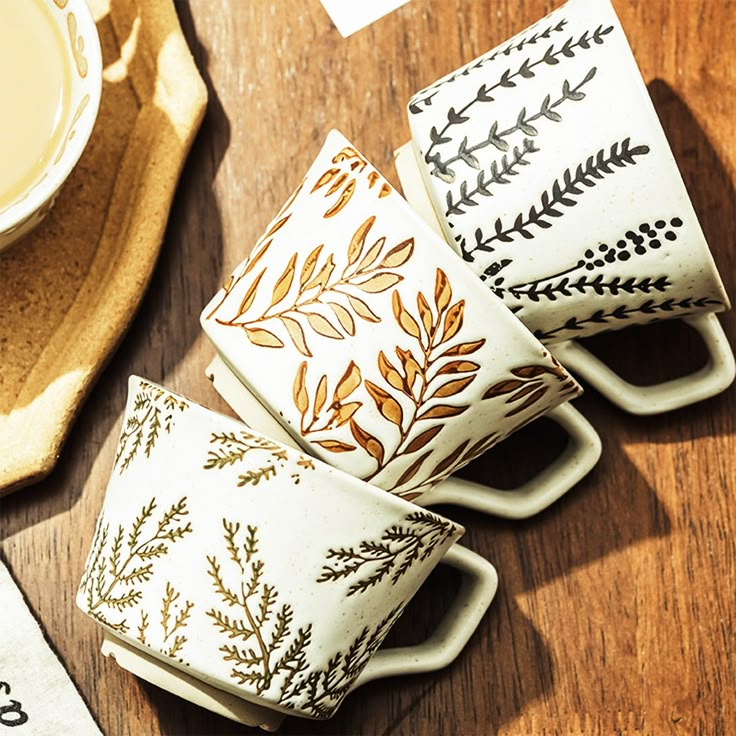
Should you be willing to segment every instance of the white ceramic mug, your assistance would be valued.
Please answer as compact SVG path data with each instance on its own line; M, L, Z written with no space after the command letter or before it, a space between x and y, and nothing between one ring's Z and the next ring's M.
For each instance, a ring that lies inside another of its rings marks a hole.
M495 594L497 579L494 568L483 558L454 544L464 528L255 432L238 421L222 416L138 377L131 377L125 416L111 476L77 598L77 605L108 632L104 652L113 654L122 665L158 685L231 718L273 730L286 714L319 719L330 717L350 690L375 678L440 669L456 657L471 636ZM381 641L436 564L448 564L463 573L463 584L434 635L418 646L379 650Z
M40 175L11 202L0 207L0 252L37 226L49 212L63 184L79 160L92 132L99 108L102 83L102 60L99 38L94 20L85 0L22 0L41 3L63 40L71 77L69 95L64 107L64 128L59 134L59 147L49 158ZM2 114L12 114L10 110Z
M227 386L225 397L235 409L249 405L240 416L247 422L275 433L273 423L261 425L260 401L304 449L339 468L419 504L454 503L509 517L526 517L546 507L586 474L599 457L600 440L585 419L565 402L579 394L579 387L548 352L476 278L366 159L339 133L333 130L302 183L271 224L255 248L201 314L201 324L219 353L217 389ZM572 438L561 458L522 488L509 493L448 476L523 425L545 413L562 425Z
M483 282L566 364L622 408L637 414L657 413L689 404L724 390L734 379L734 357L715 314L729 308L728 299L674 159L623 30L609 0L572 0L508 41L416 94L407 106L413 141L397 152L397 167L406 197L445 237ZM603 331L670 318L682 318L701 334L710 354L708 366L692 375L652 386L636 386L625 381L575 340Z

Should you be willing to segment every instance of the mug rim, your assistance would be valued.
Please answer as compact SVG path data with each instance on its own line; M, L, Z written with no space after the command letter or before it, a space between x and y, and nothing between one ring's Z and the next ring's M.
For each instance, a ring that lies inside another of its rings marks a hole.
M78 121L74 137L68 141L64 154L58 165L53 166L50 159L43 171L49 174L42 180L36 179L24 193L0 213L0 236L32 215L59 191L78 163L89 141L98 117L102 90L102 53L98 30L91 10L85 0L71 0L63 9L52 0L40 0L45 4L63 13L73 11L78 24L80 34L84 37L85 45L84 49L88 64L87 80L85 84L88 88L85 93L89 95L88 113L82 116L84 120ZM68 60L73 64L71 51L65 46Z
M128 381L128 397L126 397L126 405L133 391L143 382L161 389L166 392L183 398L192 406L219 419L223 419L238 425L245 431L257 438L262 438L279 445L288 454L290 461L296 454L314 462L321 478L325 479L335 474L343 492L360 493L369 498L381 499L388 507L393 506L408 513L427 510L415 503L383 489L328 463L303 449L297 449L272 438L251 427L243 420L212 409L194 400L153 381L136 374L130 374ZM461 531L460 538L467 531L464 525L432 510L428 513L452 524Z

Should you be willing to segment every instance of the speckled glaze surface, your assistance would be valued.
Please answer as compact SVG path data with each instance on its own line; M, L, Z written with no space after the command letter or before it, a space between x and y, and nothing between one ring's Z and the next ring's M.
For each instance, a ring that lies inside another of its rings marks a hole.
M25 193L0 211L0 252L37 226L45 217L53 205L59 190L79 159L89 139L98 113L102 83L102 61L99 38L94 20L85 0L35 0L48 6L49 16L58 26L65 41L72 81L67 121L60 149L50 161L44 173Z
M249 430L243 423L210 411L143 379L131 376L126 414L108 487L77 598L79 607L109 632L131 646L203 682L279 712L314 718L328 718L357 680L408 601L464 530L458 525L375 488L310 457ZM486 561L482 577L495 583L494 570ZM468 622L457 619L444 636L454 629L467 629ZM479 619L470 614L472 630Z
M623 30L609 0L572 0L508 41L416 94L409 103L408 113L416 157L429 195L446 237L485 284L542 340L551 343L654 320L726 310L729 304L702 231Z
M202 313L201 325L225 362L245 386L265 404L302 446L321 459L401 496L414 499L521 426L579 394L580 389L561 366L407 204L354 146L333 130L301 185L270 225L254 249Z

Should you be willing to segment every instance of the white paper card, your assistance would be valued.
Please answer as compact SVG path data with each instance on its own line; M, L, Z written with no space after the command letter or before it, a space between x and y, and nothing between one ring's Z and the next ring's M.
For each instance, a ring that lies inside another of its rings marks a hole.
M343 37L347 37L377 20L408 2L408 0L320 0L340 33Z
M24 601L22 595L4 565L0 564L0 734L13 732L13 736L103 736L60 662L47 643L39 626Z

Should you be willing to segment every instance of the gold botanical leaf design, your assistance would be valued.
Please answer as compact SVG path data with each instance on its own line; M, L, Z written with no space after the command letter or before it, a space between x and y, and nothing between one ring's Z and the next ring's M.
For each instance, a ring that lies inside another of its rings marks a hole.
M562 397L569 397L577 392L577 387L574 381L564 370L554 357L548 356L552 362L552 366L536 364L522 366L512 369L511 374L515 377L502 380L489 387L483 394L483 399L489 399L506 396L506 404L516 404L506 412L505 417L513 417L525 411L537 403L547 395L551 386L545 382L545 376L551 376L562 385L557 388Z
M142 610L140 612L140 623L137 629L138 633L136 638L141 644L156 648L168 657L175 658L180 662L184 662L179 653L189 639L181 633L186 627L195 603L187 600L182 603L177 603L180 595L169 581L167 582L162 602L160 623L162 631L161 637L154 641L148 641L147 632L149 628L149 614Z
M363 541L357 546L328 549L327 558L333 563L324 565L317 582L331 582L361 575L348 589L347 596L363 593L389 577L393 585L417 563L426 560L438 546L443 545L458 533L458 528L451 522L423 510L407 514L402 523L393 525L384 531L379 539Z
M143 596L142 587L152 578L155 560L168 554L171 546L193 531L191 522L182 523L188 514L187 500L184 496L163 513L158 522L154 521L154 513L157 507L155 498L143 507L128 530L121 524L110 540L110 527L100 519L80 587L80 591L85 594L88 614L109 628L120 633L126 633L129 629L126 616L119 616L128 609L139 605Z
M413 239L405 240L382 255L387 247L385 235L370 243L369 237L377 219L371 215L355 230L345 251L346 263L341 269L337 268L334 254L324 254L324 244L317 245L305 257L300 268L298 253L294 253L274 283L270 301L266 309L254 310L254 301L265 270L261 270L248 287L237 311L228 319L217 317L218 324L242 329L250 342L260 347L283 348L286 336L303 356L312 357L307 336L311 333L337 341L356 334L356 321L380 322L379 318L366 301L366 295L387 291L402 280L404 276L386 269L402 267L411 257L414 247ZM222 307L226 301L221 301L217 309ZM279 326L285 330L285 334L278 331Z
M267 481L276 476L279 468L284 466L288 459L288 452L284 447L264 437L254 435L246 431L237 432L211 433L210 444L217 449L209 449L203 468L207 470L220 470L230 466L238 465L250 459L254 461L239 476L237 486L242 487L247 485L254 486L263 481ZM299 474L292 474L291 478L297 485L300 479ZM313 464L302 465L313 470ZM255 462L255 457L262 458L260 462Z
M114 463L121 475L128 468L141 450L147 459L151 454L162 432L170 433L175 423L175 415L189 409L189 403L159 387L141 380L134 401L133 409L127 418L118 443Z
M352 147L346 146L330 160L333 165L321 174L310 191L310 194L320 192L325 199L337 195L336 199L327 209L322 216L326 219L335 216L349 203L357 188L357 174L365 176L369 189L376 188L379 199L385 197L393 191L388 183L368 162L357 150ZM348 163L348 172L338 164Z
M220 647L225 662L232 663L230 677L239 684L248 686L260 694L269 689L275 680L281 679L282 691L290 687L295 677L308 668L306 653L311 641L312 624L302 627L292 634L294 611L289 603L280 604L279 593L274 586L264 581L265 564L258 556L258 528L250 525L241 533L241 523L223 518L224 537L232 570L230 583L226 578L222 564L216 555L207 556L208 572L214 588L225 607L213 607L205 613L212 621L213 626L231 642Z
M417 292L415 313L410 309L396 290L391 297L394 318L413 345L407 348L395 346L395 357L390 357L382 350L378 353L377 366L381 382L365 379L352 361L341 381L350 377L349 386L338 395L337 388L331 401L320 397L326 386L327 376L320 376L314 389L309 388L306 361L299 366L294 383L294 403L301 416L300 430L302 435L329 452L350 452L360 448L375 461L375 470L364 477L372 480L392 463L411 461L387 490L393 490L411 481L420 471L432 452L426 451L419 457L410 457L426 448L439 433L447 419L463 414L470 406L459 398L477 378L479 363L466 359L485 345L485 339L452 343L462 327L465 304L463 300L452 302L452 288L444 271L437 269L432 304L423 292ZM391 426L379 439L365 428L362 419L366 403L374 405L379 415ZM355 445L333 436L325 438L322 433L332 432L347 421ZM360 385L367 399L355 398ZM395 251L405 258L405 245Z
M249 275L267 252L273 240L273 236L287 224L292 214L289 210L303 186L303 180L277 214L275 218L269 225L265 233L259 238L254 247L251 254L228 279L222 289L222 296L207 315L206 319L211 319L222 306L234 289L242 279ZM239 308L240 313L248 311L257 292L258 283L265 272L265 268L248 288Z

